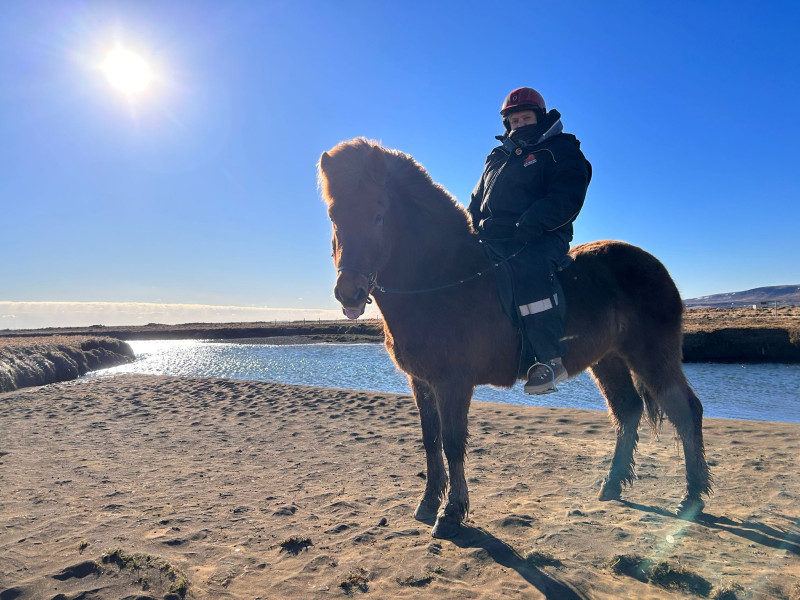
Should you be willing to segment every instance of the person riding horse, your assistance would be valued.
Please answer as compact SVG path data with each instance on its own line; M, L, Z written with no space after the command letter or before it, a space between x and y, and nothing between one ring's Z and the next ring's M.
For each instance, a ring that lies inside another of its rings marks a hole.
M531 394L542 394L556 391L555 385L569 377L561 359L566 351L562 319L554 276L568 251L573 237L573 222L582 208L592 172L591 165L580 150L580 143L574 135L563 133L560 113L553 109L548 112L543 98L535 89L523 87L514 90L506 97L500 112L506 133L496 138L501 142L487 157L484 171L471 197L469 209L473 225L492 260L507 260L512 274L514 299L523 323L526 343L522 358L530 360L524 392Z

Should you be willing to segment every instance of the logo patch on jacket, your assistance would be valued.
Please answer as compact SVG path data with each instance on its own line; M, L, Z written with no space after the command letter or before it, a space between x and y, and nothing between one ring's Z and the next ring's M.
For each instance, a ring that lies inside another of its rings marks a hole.
M532 153L531 154L527 156L524 160L523 166L526 167L537 162L536 156Z

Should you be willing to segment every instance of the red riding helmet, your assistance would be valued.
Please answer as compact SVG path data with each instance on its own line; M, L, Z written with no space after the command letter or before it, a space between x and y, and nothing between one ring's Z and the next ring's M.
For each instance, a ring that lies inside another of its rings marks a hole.
M536 90L527 87L523 87L513 90L506 98L500 112L503 124L507 133L511 129L509 124L508 115L514 112L524 110L532 110L536 112L539 122L546 113L546 107L544 99Z
M534 89L527 87L523 87L514 90L508 95L503 103L500 114L504 117L513 112L524 110L537 110L542 114L546 113L545 99Z

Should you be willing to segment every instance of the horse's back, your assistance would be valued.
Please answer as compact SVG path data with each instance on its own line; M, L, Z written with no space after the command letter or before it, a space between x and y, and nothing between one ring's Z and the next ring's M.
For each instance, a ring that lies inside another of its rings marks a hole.
M563 288L567 310L566 327L568 336L585 337L588 330L594 331L592 348L585 348L575 358L586 366L593 363L610 349L624 352L626 346L631 350L642 345L653 333L662 339L666 336L672 345L680 344L683 304L676 286L664 265L650 254L638 247L624 242L604 240L578 245L569 252L575 263L558 275Z

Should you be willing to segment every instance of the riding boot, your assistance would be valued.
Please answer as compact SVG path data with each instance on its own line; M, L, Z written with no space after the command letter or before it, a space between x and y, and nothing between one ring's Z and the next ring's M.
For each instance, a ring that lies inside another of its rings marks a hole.
M532 365L528 370L528 377L527 381L524 385L524 392L528 394L544 394L558 392L557 384L562 382L568 379L568 374L564 366L561 357L543 363L539 362Z

